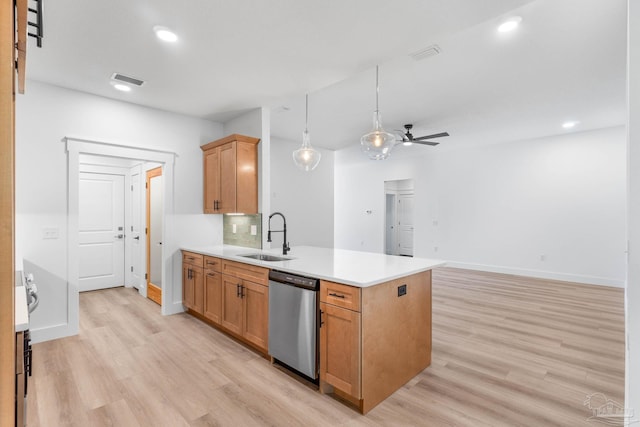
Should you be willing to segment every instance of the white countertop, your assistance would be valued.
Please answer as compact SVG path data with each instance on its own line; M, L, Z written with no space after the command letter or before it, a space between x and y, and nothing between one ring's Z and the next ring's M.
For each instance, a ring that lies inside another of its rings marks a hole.
M261 253L282 256L281 249L260 250L235 246L224 245L220 246L190 247L186 246L181 249L202 254L231 260L315 278L347 284L359 287L368 287L398 278L425 271L444 265L445 261L432 259L398 256L356 251L305 246L293 247L286 256L289 260L272 262L258 260L238 256L242 255Z
M17 332L26 331L29 327L29 315L28 311L26 290L24 286L22 271L16 271L15 276L15 282L16 286L15 291L15 331Z

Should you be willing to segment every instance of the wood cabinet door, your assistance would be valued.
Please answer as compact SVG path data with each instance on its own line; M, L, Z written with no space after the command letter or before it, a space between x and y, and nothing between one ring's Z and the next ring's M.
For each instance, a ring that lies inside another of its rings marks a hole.
M250 214L258 213L258 176L257 153L257 145L238 141L236 149L237 170L236 171L236 186L237 190L236 201L236 211Z
M237 168L236 159L236 142L231 142L218 147L219 151L219 169L220 191L220 199L216 213L232 213L237 212L236 205L237 188L236 187L236 172Z
M220 200L220 152L218 147L207 150L203 153L204 159L204 189L203 207L204 213L220 213L216 208L215 200Z
M222 275L222 285L221 289L222 295L222 308L221 325L230 331L240 335L242 334L242 320L243 302L240 296L240 291L241 279L226 275Z
M222 304L222 281L221 274L210 270L205 270L204 283L204 316L210 320L217 324L221 324Z
M203 269L199 267L191 267L192 272L193 290L193 305L192 309L199 314L203 314L204 310L204 284Z
M188 265L183 265L183 273L182 277L183 291L183 305L188 308L192 309L194 302L194 282L192 278L192 266Z
M360 331L361 317L360 313L321 302L320 351L320 380L332 385L336 388L356 398L361 398L361 376Z
M268 287L245 280L243 283L243 309L244 307L243 331L242 335L248 341L263 349L268 350L268 304L269 298L268 291Z

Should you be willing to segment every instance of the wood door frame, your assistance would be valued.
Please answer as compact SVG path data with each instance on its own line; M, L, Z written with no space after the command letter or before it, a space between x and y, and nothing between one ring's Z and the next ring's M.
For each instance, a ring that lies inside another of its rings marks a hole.
M146 177L145 185L146 201L146 212L145 219L146 217L145 229L146 251L146 281L147 297L151 299L149 296L149 285L159 289L162 294L162 285L165 281L162 281L161 286L151 283L151 244L150 240L151 232L151 179L159 176L163 176L163 167L160 166L146 171L145 175ZM162 300L158 303L162 306Z
M0 59L2 65L0 69L0 227L0 250L3 255L0 259L0 425L15 425L15 404L16 344L14 311L15 307L14 298L15 287L14 276L15 272L14 245L15 225L14 221L15 209L15 192L14 145L15 131L14 109L15 89L14 83L15 75L14 63L15 53L14 36L15 12L14 1L2 0L0 4Z

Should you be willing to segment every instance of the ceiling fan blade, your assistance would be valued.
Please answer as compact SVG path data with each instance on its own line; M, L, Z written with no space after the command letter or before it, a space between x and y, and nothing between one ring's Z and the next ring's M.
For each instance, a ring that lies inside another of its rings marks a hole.
M439 145L439 142L427 141L423 141L415 139L411 142L418 144L433 146L435 146Z
M440 133L424 136L416 138L414 138L414 141L424 140L428 139L444 137L449 136L449 133L447 132L444 132Z

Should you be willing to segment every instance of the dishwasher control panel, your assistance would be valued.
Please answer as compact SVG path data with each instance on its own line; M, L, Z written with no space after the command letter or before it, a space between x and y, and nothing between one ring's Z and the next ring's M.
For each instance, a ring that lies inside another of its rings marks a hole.
M318 290L319 288L319 280L317 279L296 275L289 273L275 270L271 270L269 274L269 280L301 287L309 289Z

